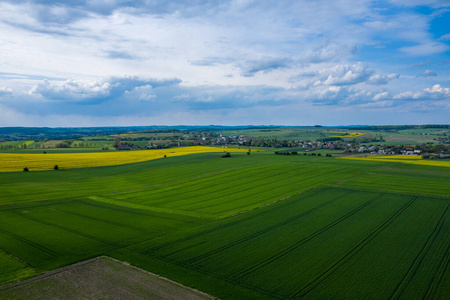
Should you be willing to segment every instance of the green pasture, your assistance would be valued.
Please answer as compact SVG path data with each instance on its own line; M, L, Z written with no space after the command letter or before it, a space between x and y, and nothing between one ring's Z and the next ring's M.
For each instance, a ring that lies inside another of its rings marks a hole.
M450 168L384 162L345 160L322 156L277 155L268 152L235 153L229 158L222 158L220 154L198 154L119 166L55 171L0 173L0 284L28 277L101 255L113 257L224 299L284 299L299 298L322 299L388 299L448 299L450 295L449 278L450 246Z

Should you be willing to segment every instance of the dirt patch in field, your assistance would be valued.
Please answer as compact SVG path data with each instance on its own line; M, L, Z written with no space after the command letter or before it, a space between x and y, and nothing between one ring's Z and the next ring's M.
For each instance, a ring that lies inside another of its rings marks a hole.
M100 257L82 262L26 280L0 286L0 299L193 299L215 299L214 297L196 290L189 288L165 278L108 257Z

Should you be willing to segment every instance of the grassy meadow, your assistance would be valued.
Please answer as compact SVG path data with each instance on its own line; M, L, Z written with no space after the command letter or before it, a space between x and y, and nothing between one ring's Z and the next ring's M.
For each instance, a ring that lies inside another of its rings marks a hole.
M382 299L448 299L450 295L450 250L450 168L445 166L408 164L399 159L387 160L355 160L321 156L275 155L270 151L232 152L230 157L222 159L222 153L198 153L130 163L121 165L34 172L0 172L0 284L28 277L104 254L224 299L359 299L363 298ZM135 151L122 153L133 156Z

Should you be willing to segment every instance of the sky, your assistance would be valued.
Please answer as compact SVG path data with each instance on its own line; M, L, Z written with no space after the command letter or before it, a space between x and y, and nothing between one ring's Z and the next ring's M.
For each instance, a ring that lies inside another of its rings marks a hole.
M363 125L450 124L450 0L234 0L0 0L0 126L76 127L95 126L181 125Z

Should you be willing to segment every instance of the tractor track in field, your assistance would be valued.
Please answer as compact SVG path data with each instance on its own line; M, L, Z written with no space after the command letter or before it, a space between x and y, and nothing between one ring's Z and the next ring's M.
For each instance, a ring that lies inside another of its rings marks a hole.
M0 248L0 252L2 252L4 253L13 259L28 267L37 272L37 269L32 266L27 262L19 258L8 251L2 248Z
M229 198L234 195L238 195L244 192L249 191L260 188L261 187L268 186L268 184L261 183L261 184L251 186L251 187L244 188L236 190L236 188L232 191L231 192L227 192L219 196L213 194L214 198L207 200L202 200L191 202L188 204L184 204L176 206L174 206L174 208L178 208L186 206L188 206L199 203L203 203L213 201L217 201L217 198ZM202 205L201 210L217 206L217 204L211 204L213 205L203 206ZM211 193L204 193L206 194L195 195L186 199L194 198L204 196L209 194ZM230 202L239 200L235 198L229 201L219 203L219 205ZM273 178L273 176L269 176L265 178L262 179L268 179ZM249 186L246 184L239 184L239 186ZM285 185L280 185L282 186L278 186L278 188L284 187ZM292 185L292 183L288 183L287 185ZM243 207L247 207L250 205L246 205ZM222 212L225 212L229 210L226 210ZM177 201L179 200L174 200Z
M206 193L191 195L193 196L186 198L182 198L185 199L195 198L211 194L211 192L204 192ZM165 204L175 202L180 200L178 199L174 199L176 200L168 201L167 200L159 201L152 204L156 205L164 203ZM257 180L250 180L252 183L263 180L273 177L273 175L269 175L262 178L258 178ZM227 184L229 184L233 182L233 181L237 181L241 183L238 185L244 185L240 179L241 178L237 178L237 179L231 181L227 179ZM218 189L223 189L223 184L219 182L220 183L217 183ZM291 170L290 170L283 172L283 174L296 171L295 169ZM163 197L162 197L158 199L163 199L168 197L172 197L172 195L171 195ZM206 182L201 182L198 184L203 184ZM215 179L211 181L217 182ZM239 192L235 192L233 193L238 193L242 191L237 191ZM184 205L180 205L180 207L185 205L183 204ZM202 202L203 201L198 201L198 202ZM192 203L196 203L196 202L192 202ZM179 206L175 206L175 208L177 207ZM260 186L264 184L259 185ZM254 187L249 188L250 189ZM244 183L247 184L249 183ZM181 186L180 189L182 188Z
M365 202L327 225L317 230L306 237L289 246L281 251L269 257L265 261L242 270L237 273L233 275L232 279L238 281L242 278L278 260L299 247L304 244L315 238L324 232L337 225L352 216L372 203L383 196L385 194L381 194Z
M423 297L423 299L436 299L436 295L440 286L444 276L450 264L450 245L449 245L443 257L442 258L440 263L434 274L433 279L428 286L426 291Z
M435 227L420 251L414 259L405 275L399 283L389 299L398 299L402 297L402 295L411 281L414 277L421 265L425 257L431 246L439 235L444 225L444 218L450 206L450 203L449 203L439 219Z
M15 234L10 232L3 229L0 229L0 233L2 233L28 245L41 251L53 257L57 257L57 254L53 251L41 245L27 239Z
M73 212L69 212L61 209L53 208L55 210L62 213L66 214L80 217L84 219L94 220L102 223L112 225L123 228L131 228L140 232L148 234L151 233L151 232L144 229L135 227L112 221L110 221L95 217L91 216L87 216L80 213Z
M376 229L359 243L351 250L329 268L323 272L308 284L300 290L295 293L291 298L292 299L305 296L309 293L314 289L325 281L336 272L351 259L360 252L373 240L382 232L388 227L406 210L419 198L417 197L413 197L404 205L398 210L389 218L376 227ZM385 194L381 194L380 197L383 195Z
M227 216L217 220L222 220L236 216L253 211L257 209L261 208L280 202L314 189L322 185L324 183L323 181L314 185L313 187L306 190L271 202L252 209L239 212L230 216ZM323 173L317 172L312 176L308 177L307 179L302 182L303 184L308 181L313 180L322 176L323 176ZM254 187L250 188L231 193L225 196L242 193L241 192L264 186L264 184ZM285 185L277 186L278 190L279 189L286 186L292 186L293 184L288 182ZM330 172L328 174L335 172L341 172L343 169L338 169ZM229 211L227 210L223 210L215 213L215 214L219 214ZM248 204L236 208L245 208L251 206ZM203 206L202 209L216 206L218 205L211 205L209 206ZM227 201L227 203L240 200L240 198Z
M117 247L118 248L123 246L123 245L113 242L106 240L87 234L78 231L70 228L53 223L49 222L39 219L28 216L20 215L23 217L33 221L39 223L49 226L78 235L101 243L104 244Z
M243 168L244 167L235 167L237 168L233 168L212 172L211 172L187 178L160 184L144 186L142 187L126 190L117 191L106 193L101 194L103 195L111 195L130 192L144 190L151 188L161 187L184 182L209 176L222 173L225 173L229 171L236 170Z
M296 215L290 218L278 223L259 231L248 236L242 238L233 242L199 256L184 262L190 264L191 264L222 251L249 240L268 232L287 224L312 213L319 209L324 207L338 200L340 198L338 197L323 203L304 212L298 215Z

